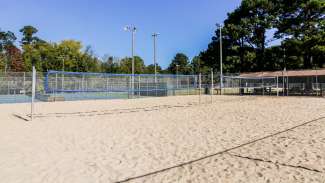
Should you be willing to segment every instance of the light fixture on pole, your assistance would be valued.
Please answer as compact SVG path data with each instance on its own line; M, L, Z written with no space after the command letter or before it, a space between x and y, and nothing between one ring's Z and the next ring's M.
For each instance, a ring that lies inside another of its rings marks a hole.
M152 35L154 43L154 78L156 84L157 82L157 66L156 51L156 38L161 34L157 33L153 33Z
M132 51L131 55L132 53L132 79L131 84L132 94L134 91L134 80L135 68L134 51L135 39L135 35L137 28L133 26L127 26L123 29L126 31L128 31L132 33L132 48L131 53Z
M222 46L223 46L222 41L222 26L221 24L217 24L217 25L219 29L220 35L219 34L220 46L220 93L223 94L222 92L223 86L223 55L222 51L223 53Z

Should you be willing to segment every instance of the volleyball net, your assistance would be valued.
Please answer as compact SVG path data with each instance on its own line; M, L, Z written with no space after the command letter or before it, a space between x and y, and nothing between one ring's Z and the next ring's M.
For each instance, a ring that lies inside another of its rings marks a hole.
M47 71L44 82L44 89L47 94L64 93L82 93L123 93L129 96L133 95L136 96L167 96L183 92L186 94L194 93L192 91L198 87L197 75L179 75L157 74L158 75L150 74L120 74L98 73L67 72L59 71Z

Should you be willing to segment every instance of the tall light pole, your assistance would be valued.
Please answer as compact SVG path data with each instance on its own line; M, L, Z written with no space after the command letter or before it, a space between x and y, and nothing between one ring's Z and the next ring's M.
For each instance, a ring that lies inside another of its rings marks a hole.
M153 33L152 36L153 36L154 46L154 74L155 78L154 76L155 82L156 84L157 82L157 66L156 51L156 38L161 34L157 33Z
M222 90L223 88L223 57L222 50L223 52L222 45L222 25L220 24L218 24L219 29L220 33L219 40L220 38L220 93L223 94Z
M137 28L133 26L127 26L123 29L126 31L128 31L132 33L132 48L131 52L132 56L132 73L131 84L132 94L134 91L134 80L135 68L134 51L135 39L135 35Z

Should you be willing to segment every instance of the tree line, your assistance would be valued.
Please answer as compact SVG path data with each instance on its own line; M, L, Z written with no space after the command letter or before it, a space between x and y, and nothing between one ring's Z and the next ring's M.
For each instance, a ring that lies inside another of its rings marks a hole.
M32 65L35 65L37 72L46 72L49 70L60 70L75 72L95 72L118 73L132 73L132 58L126 57L121 59L113 56L105 56L101 58L96 57L90 46L84 48L81 42L73 40L64 40L58 43L45 41L37 36L38 29L30 25L28 26L24 26L20 31L22 38L19 42L14 33L10 31L0 31L0 72L30 72L32 69ZM156 68L158 73L171 73L175 74L177 72L184 74L188 74L193 73L192 65L186 55L182 53L177 53L168 68L164 70L157 63ZM144 60L139 56L135 56L135 73L138 74L140 73L153 74L155 66L153 64L147 65L144 64ZM18 41L19 46L16 46Z
M310 69L323 68L325 64L325 0L243 0L240 5L234 11L229 13L222 26L217 26L215 33L207 49L202 51L190 61L184 53L177 53L167 68L163 69L157 64L158 73L187 74L208 73L212 67L217 72L220 67L220 43L222 39L223 56L223 66L224 72L235 73L257 71L270 71L288 69ZM131 57L120 58L108 56L99 59L88 45L85 49L81 42L73 40L64 40L58 43L46 41L36 36L38 31L34 26L24 26L20 31L22 38L19 42L12 31L0 31L0 71L5 72L11 71L15 72L30 71L33 63L39 72L45 72L49 70L61 70L77 72L131 73ZM135 73L154 73L154 64L145 65L143 59L139 56L135 56ZM219 37L220 28L223 36Z
M238 8L228 14L223 26L218 26L207 49L201 52L200 57L202 65L214 68L219 70L220 52L220 41L222 38L223 44L223 67L226 72L232 72L269 71L288 69L310 69L323 68L325 63L325 0L243 0ZM223 35L220 39L220 27Z

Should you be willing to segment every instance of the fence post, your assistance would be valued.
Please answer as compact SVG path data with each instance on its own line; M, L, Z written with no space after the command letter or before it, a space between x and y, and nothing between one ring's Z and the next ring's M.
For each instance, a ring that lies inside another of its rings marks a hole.
M34 102L35 98L36 82L36 71L35 66L33 66L32 71L32 92L31 107L31 120L33 120L34 110Z

